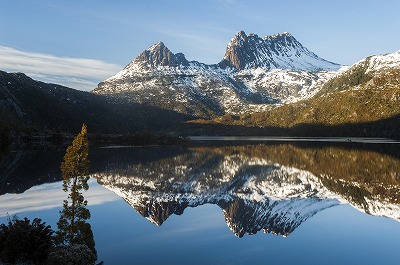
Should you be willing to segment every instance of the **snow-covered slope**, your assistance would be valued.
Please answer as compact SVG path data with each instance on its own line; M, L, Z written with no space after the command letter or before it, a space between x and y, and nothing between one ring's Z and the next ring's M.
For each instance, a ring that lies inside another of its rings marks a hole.
M396 68L400 67L400 49L399 51L392 53L380 55L371 56L364 59L357 63L356 65L358 64L367 63L368 65L366 72L379 72L389 68Z
M342 69L337 75L327 81L320 89L319 94L323 94L346 90L370 89L378 89L387 88L392 89L398 87L400 67L400 51L398 51L393 53L366 57L346 69Z
M341 66L322 59L301 45L294 37L287 33L271 36L267 36L263 39L254 34L247 35L241 30L231 41L228 46L223 60L218 64L208 65L195 61L188 61L182 53L173 54L161 41L143 52L120 72L101 83L93 92L107 95L114 99L122 99L172 110L198 117L209 117L227 113L238 114L264 110L272 107L276 104L295 101L309 97L315 94L323 82L332 76Z
M256 68L243 70L237 73L235 77L242 80L242 81L247 87L251 87L253 90L275 99L279 100L280 103L288 103L295 102L301 99L308 99L315 95L326 81L335 76L342 71L344 67L336 71L322 71L318 72L298 71L283 69L274 69L269 71L264 68Z

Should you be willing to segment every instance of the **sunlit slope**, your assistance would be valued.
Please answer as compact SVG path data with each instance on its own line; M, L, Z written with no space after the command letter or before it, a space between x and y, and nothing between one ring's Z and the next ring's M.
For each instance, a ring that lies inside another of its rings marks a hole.
M388 119L396 121L397 117L400 113L400 68L399 63L395 59L399 52L389 55L369 57L357 63L339 75L331 79L324 85L319 93L313 98L282 106L268 111L239 116L227 115L217 118L212 121L195 121L198 123L208 123L230 125L237 125L249 127L264 127L290 128L302 125L312 125L339 126L349 124L355 124L376 122Z

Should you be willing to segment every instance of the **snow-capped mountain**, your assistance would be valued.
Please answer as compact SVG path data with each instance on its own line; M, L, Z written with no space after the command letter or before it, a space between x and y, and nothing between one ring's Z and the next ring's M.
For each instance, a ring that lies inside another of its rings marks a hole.
M112 99L124 99L132 102L146 104L200 117L208 117L228 113L235 114L246 113L268 109L277 104L294 101L312 96L318 91L322 83L335 74L340 67L339 65L322 59L303 46L291 35L287 33L261 38L254 34L247 35L241 30L228 44L224 58L219 64L208 65L195 61L188 61L182 53L172 53L161 41L143 52L120 72L101 83L93 92L107 95Z
M400 206L397 201L386 198L380 192L378 196L369 193L376 187L370 185L366 187L356 179L350 182L323 174L319 176L306 170L277 163L267 157L262 158L251 155L259 150L249 146L245 148L238 147L208 148L192 149L182 153L176 153L169 157L150 162L121 164L109 163L104 171L98 172L93 175L100 184L114 192L121 197L143 216L156 225L161 225L172 214L181 215L187 207L195 207L205 204L216 204L222 209L227 224L234 234L241 237L245 234L253 234L262 231L286 236L292 232L302 223L320 211L342 203L349 203L359 210L370 214L389 217L400 221ZM388 194L397 194L399 186L387 185ZM264 151L272 151L266 147ZM383 190L383 185L377 187ZM390 175L394 172L386 172Z
M278 34L261 38L256 34L249 34L248 37L244 31L239 31L232 39L228 45L223 61L219 64L232 66L239 70L251 69L261 67L268 70L275 69L282 69L304 71L310 71L314 72L324 70L336 70L341 66L321 58L306 48L289 33Z
M243 108L259 110L265 107L254 104L259 102L270 103L275 101L263 95L254 93L242 84L231 78L228 73L233 69L223 69L215 65L207 65L194 61L188 63L183 54L174 54L160 41L143 52L133 61L120 72L114 76L99 84L98 88L92 92L109 95L113 98L122 98L132 102L155 106L199 117L204 117L224 114L226 108L238 111Z

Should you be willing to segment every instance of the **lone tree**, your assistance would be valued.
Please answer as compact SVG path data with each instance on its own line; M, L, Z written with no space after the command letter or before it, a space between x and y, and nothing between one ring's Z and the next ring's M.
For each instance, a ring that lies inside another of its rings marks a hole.
M88 179L89 181L89 162L88 158L89 146L87 134L87 128L85 124L83 124L81 131L75 138L72 143L67 149L61 167L63 179L63 188L65 192L70 192L67 198L63 203L63 209L60 213L60 218L57 224L58 230L56 233L56 239L58 243L65 246L84 245L88 247L97 258L97 252L95 248L95 243L90 223L85 222L91 217L90 212L87 208L87 201L81 192L89 190Z

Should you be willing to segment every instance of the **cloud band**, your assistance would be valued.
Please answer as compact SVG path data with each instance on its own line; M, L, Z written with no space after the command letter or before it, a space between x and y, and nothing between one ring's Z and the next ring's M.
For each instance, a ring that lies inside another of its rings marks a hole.
M52 55L23 51L4 46L0 46L0 69L9 72L22 72L35 79L45 82L60 84L73 88L86 91L94 89L98 83L113 75L122 69L121 65L112 64L99 60L79 58L59 57Z

